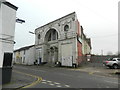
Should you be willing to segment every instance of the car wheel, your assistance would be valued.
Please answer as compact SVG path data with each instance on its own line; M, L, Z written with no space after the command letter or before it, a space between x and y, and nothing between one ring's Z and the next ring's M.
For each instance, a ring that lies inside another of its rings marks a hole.
M114 64L116 65L113 65L113 68L116 69L118 68L118 65Z

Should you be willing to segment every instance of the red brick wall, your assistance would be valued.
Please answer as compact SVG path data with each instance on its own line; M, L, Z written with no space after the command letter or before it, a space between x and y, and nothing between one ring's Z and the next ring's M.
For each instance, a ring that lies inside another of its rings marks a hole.
M80 64L82 60L82 43L78 41L77 40L77 44L78 56L77 60L78 64ZM80 24L78 20L77 19L77 23L78 31L77 29L77 34L79 37L81 32L80 25Z
M77 40L77 44L78 54L78 59L77 57L78 64L80 64L82 60L82 44L78 41Z

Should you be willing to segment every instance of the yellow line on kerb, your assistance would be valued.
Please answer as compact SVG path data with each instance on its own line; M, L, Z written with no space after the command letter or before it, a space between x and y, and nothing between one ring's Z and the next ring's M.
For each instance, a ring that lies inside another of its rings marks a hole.
M28 88L35 85L36 84L42 81L42 77L37 76L25 73L18 71L14 70L12 71L20 74L23 74L29 76L36 78L37 78L37 80L33 82L32 83L22 87L23 88Z

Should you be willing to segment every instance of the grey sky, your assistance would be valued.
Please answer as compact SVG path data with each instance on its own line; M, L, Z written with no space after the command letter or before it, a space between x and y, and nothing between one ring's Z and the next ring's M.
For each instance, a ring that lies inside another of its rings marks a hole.
M92 41L92 53L97 54L101 54L101 50L103 50L104 55L105 54L110 51L114 53L116 53L118 50L118 1L120 0L6 0L8 1L15 5L19 7L18 11L17 12L17 17L25 20L27 22L24 24L20 24L16 23L15 39L16 43L15 45L15 49L19 48L23 46L34 44L35 40L34 35L30 34L29 31L34 31L36 28L48 23L49 22L59 18L68 14L74 11L77 13L77 16L80 23L83 27L84 29L84 33L88 36L86 37L90 37Z

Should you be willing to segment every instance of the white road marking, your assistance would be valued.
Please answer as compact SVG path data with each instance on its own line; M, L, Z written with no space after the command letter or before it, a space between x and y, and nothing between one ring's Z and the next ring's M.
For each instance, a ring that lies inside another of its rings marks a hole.
M47 80L43 80L41 81L45 81Z
M71 87L69 85L65 85L65 87Z
M52 86L55 84L48 84Z
M46 81L49 82L53 82L51 81Z
M61 83L54 82L54 84L59 84Z
M58 85L55 87L63 87L59 85Z
M48 83L46 82L40 82L46 84Z
M43 79L41 83L51 85L51 86L62 87L60 83L47 80L45 80ZM68 88L69 86L70 88L70 86L66 84L67 85L62 85Z

